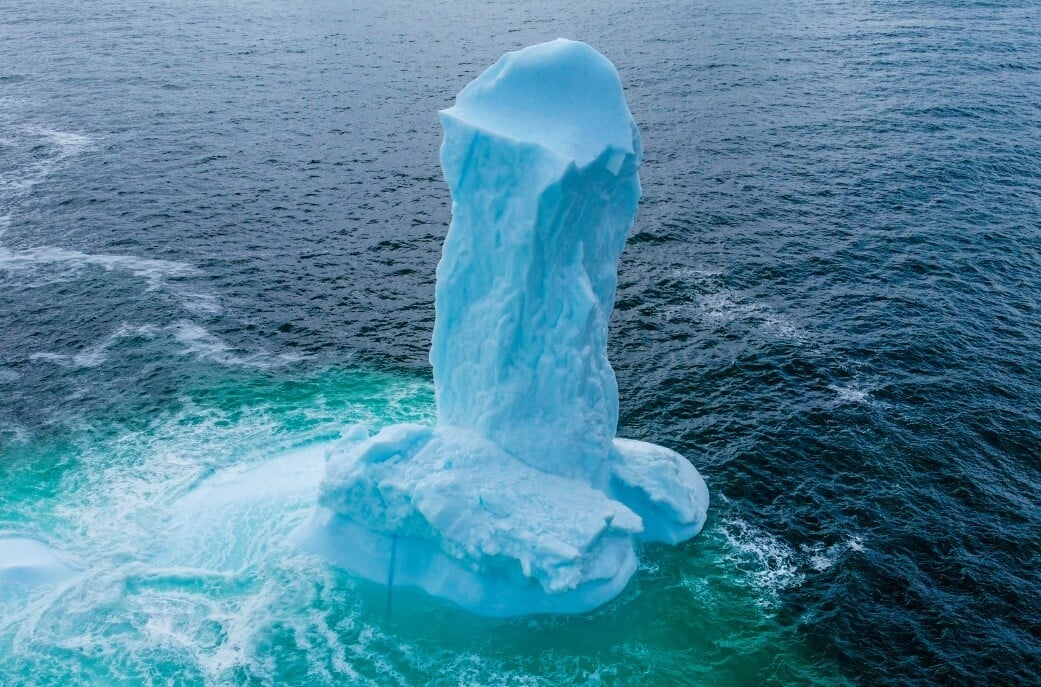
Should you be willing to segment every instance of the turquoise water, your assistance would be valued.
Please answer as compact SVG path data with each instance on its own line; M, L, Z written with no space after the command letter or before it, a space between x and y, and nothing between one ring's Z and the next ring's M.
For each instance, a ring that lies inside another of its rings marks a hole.
M233 684L745 684L767 680L842 684L833 667L818 664L778 618L779 594L800 577L795 553L745 521L715 520L695 544L646 550L638 577L620 599L587 616L496 621L477 618L414 591L396 589L392 595L296 550L285 536L311 512L322 468L324 448L346 423L431 422L433 413L432 388L427 381L382 373L329 369L312 378L286 379L286 375L239 375L182 397L176 405L139 417L81 428L56 441L28 441L6 451L0 529L48 541L80 573L66 584L0 602L0 671L20 684L50 685ZM814 552L824 568L859 546L852 540L846 549Z
M0 5L0 536L45 540L79 576L31 596L0 589L0 685L625 684L1037 684L1041 679L1041 382L1041 7L1037 2L940 0L591 3L287 2L267 0L73 0ZM472 618L404 589L388 595L291 548L284 537L312 506L323 449L350 422L431 421L429 350L435 268L451 213L438 164L438 109L503 51L562 36L588 41L617 64L644 143L643 196L622 262L608 350L620 387L620 434L678 449L704 474L713 498L707 529L689 544L644 550L641 570L618 600L587 616L494 622Z

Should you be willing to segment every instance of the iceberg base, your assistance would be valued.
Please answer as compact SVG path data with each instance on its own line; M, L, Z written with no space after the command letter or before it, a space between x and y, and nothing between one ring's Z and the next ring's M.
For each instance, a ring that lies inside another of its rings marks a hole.
M474 570L462 561L447 555L432 541L374 531L320 506L313 517L293 534L302 549L316 553L366 579L383 585L416 587L433 596L447 600L469 611L492 617L505 617L541 613L580 613L603 604L616 596L626 585L637 565L636 557L630 549L613 577L586 582L564 592L549 594L534 580L511 574L506 569L496 572Z
M292 535L298 545L379 584L414 586L482 615L503 617L547 612L579 614L611 600L623 589L637 567L636 541L676 542L692 537L703 526L708 503L708 492L697 470L679 454L655 445L616 438L600 476L593 484L536 470L481 436L460 428L395 425L371 437L361 428L352 426L330 453L316 513Z

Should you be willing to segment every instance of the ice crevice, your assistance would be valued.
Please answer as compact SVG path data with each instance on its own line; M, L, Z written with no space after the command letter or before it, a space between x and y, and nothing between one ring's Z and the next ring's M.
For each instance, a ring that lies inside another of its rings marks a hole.
M619 389L607 356L608 323L617 287L617 265L639 201L640 139L613 64L586 44L562 39L507 54L459 93L454 106L440 113L444 134L440 160L452 197L453 218L438 266L431 359L437 407L437 426L395 425L371 434L366 428L349 427L329 453L314 515L293 534L299 545L376 582L416 586L477 613L500 617L545 612L585 612L620 593L637 568L636 544L641 541L677 543L695 535L704 524L709 495L699 472L683 456L657 445L616 437Z

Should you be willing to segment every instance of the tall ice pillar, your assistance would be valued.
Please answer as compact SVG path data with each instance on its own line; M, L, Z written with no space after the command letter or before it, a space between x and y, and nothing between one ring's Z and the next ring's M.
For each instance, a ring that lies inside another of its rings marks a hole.
M639 196L640 140L613 64L586 44L562 39L508 54L459 93L455 106L441 113L445 135L440 158L453 200L453 219L437 271L436 320L430 357L437 391L438 424L469 428L498 444L529 465L550 473L595 479L602 470L616 429L618 411L617 384L607 357L608 322L613 308L618 261L633 220Z

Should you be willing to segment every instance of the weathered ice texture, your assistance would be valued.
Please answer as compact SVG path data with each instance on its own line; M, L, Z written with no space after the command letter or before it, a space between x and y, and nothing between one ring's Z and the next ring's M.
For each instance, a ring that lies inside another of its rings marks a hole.
M637 170L641 151L638 132L630 115L615 70L607 60L585 44L560 40L508 55L459 93L455 106L443 112L442 166L453 197L453 221L437 271L436 322L431 352L440 424L469 428L494 441L531 466L566 476L599 477L616 428L618 407L616 379L607 358L607 327L615 296L617 264L641 194Z

